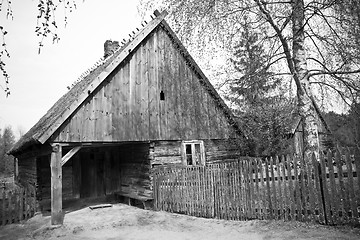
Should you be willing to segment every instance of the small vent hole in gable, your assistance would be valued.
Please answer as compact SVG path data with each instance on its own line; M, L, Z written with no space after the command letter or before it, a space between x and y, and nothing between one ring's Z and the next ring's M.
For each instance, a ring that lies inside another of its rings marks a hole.
M160 94L160 100L163 101L165 100L165 95L163 91L161 91Z

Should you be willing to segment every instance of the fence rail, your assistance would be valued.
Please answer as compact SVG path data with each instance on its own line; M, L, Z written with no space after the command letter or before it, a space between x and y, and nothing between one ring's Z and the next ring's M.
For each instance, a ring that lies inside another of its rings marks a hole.
M307 221L314 221L325 224L341 224L348 223L359 224L360 208L360 154L359 149L352 150L344 149L340 152L321 154L317 159L314 154L310 159L301 159L295 156L287 156L271 158L263 160L259 159L252 159L212 164L203 167L197 166L177 166L159 167L155 170L154 181L155 209L183 213L195 216L236 220L259 219L277 219Z
M34 215L35 211L35 188L31 186L23 187L17 187L11 190L5 189L0 190L0 226L3 225L19 222L26 219L30 218Z

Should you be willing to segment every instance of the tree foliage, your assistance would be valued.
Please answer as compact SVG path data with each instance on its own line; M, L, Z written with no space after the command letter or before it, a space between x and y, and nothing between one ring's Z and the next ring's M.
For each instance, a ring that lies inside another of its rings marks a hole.
M260 104L271 101L272 95L279 94L278 89L280 81L269 69L263 68L267 61L268 57L261 43L259 43L259 38L260 34L249 26L248 18L245 18L243 23L241 23L242 29L239 35L239 39L234 48L233 57L230 59L235 71L234 77L228 80L230 92L226 97L232 102L236 102L238 106L247 107L245 106L253 107Z
M44 45L45 39L51 38L53 43L58 42L60 38L57 32L58 26L56 16L59 15L58 11L62 11L62 15L65 16L63 20L66 26L68 18L68 14L72 12L76 8L76 4L77 0L38 0L37 11L37 24L34 31L39 39L38 45L38 49L39 55L41 49ZM4 80L2 85L0 82L0 86L4 91L7 97L10 95L10 90L9 86L10 80L10 76L7 70L6 65L6 61L11 55L6 43L6 39L8 32L4 23L0 23L0 36L1 40L0 44L0 72ZM12 8L12 0L2 0L0 3L0 16L8 20L13 20L15 15Z
M338 142L340 146L360 147L360 120L359 122L360 116L360 103L353 103L350 110L347 114L338 114L333 112L329 112L324 115L329 126Z
M249 27L260 32L259 43L263 45L265 59L262 63L262 69L270 69L273 74L282 77L283 82L289 82L288 86L295 86L297 99L297 111L303 120L305 145L304 150L308 153L319 150L317 114L318 104L331 101L334 96L341 99L350 106L355 99L356 93L360 88L359 74L360 70L360 58L355 53L357 44L351 44L354 48L348 48L348 41L349 31L342 25L341 18L347 18L351 19L357 17L356 12L345 10L350 8L351 0L342 1L336 0L292 0L288 1L266 0L254 0L250 1L238 0L204 0L198 1L162 0L160 4L152 0L143 0L142 13L154 8L165 8L170 11L170 21L182 40L189 45L195 45L192 49L202 50L209 43L214 42L229 52L241 36L242 24L245 16L249 18Z
M9 125L8 127L4 127L6 128L1 132L0 130L0 176L8 176L12 174L14 165L14 160L13 156L7 154L7 153L15 143L15 137L11 127Z
M259 32L249 27L248 18L244 18L243 28L239 34L239 40L234 49L234 53L231 62L234 66L235 72L234 74L239 76L229 80L229 93L224 97L233 103L232 105L238 107L236 112L240 126L244 129L248 138L247 145L246 154L252 156L273 156L277 154L284 154L288 149L289 144L285 136L288 130L291 114L293 107L292 101L282 96L280 81L269 69L264 69L263 67L268 57L262 46L259 42Z

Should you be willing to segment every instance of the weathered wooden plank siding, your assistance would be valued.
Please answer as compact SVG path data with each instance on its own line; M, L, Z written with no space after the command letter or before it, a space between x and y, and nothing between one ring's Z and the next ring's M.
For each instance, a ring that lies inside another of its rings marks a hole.
M60 128L53 136L52 141L58 142L122 141L172 140L211 139L220 139L230 137L237 137L224 112L200 78L187 61L180 51L178 46L173 42L163 28L159 27L144 40L124 61L75 112ZM160 92L165 99L160 99Z

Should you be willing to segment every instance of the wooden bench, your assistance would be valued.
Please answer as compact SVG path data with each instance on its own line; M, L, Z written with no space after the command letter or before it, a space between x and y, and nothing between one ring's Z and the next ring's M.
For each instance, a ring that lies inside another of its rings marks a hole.
M121 198L119 197L123 197L125 201L128 205L132 206L135 204L131 204L132 201L130 200L137 200L141 202L143 206L144 209L147 209L152 208L152 202L153 198L139 195L134 193L130 193L121 191L114 192L114 194L117 199Z

